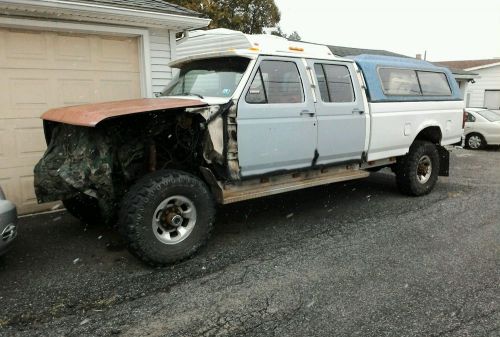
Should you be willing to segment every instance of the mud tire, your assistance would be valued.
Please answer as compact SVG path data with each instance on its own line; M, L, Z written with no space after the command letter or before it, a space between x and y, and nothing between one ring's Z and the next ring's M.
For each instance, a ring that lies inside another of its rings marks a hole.
M430 193L437 183L439 172L439 167L440 163L438 150L432 142L416 140L411 146L407 155L398 158L395 171L396 175L396 180L399 191L403 194L411 196L421 196ZM431 160L431 171L430 176L426 182L419 181L417 173L419 164L424 156Z
M189 258L208 242L215 218L215 203L212 195L207 185L199 178L191 174L175 170L161 170L144 177L137 182L124 197L119 214L119 228L127 243L128 248L131 253L146 264L155 267L159 267L177 263ZM152 221L158 206L172 196L182 196L191 200L195 207L197 215L195 224L192 230L183 241L173 244L165 244L158 239L152 227Z

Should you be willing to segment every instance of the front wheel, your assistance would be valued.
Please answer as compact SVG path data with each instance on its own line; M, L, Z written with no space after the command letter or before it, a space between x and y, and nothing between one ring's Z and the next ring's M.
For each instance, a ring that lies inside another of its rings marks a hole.
M404 194L412 196L420 196L430 193L437 181L440 167L439 154L435 145L430 142L417 140L411 146L407 155L399 158L396 167L396 180L399 190Z
M162 170L147 176L136 183L124 198L120 212L120 229L125 237L130 252L144 262L152 266L162 266L178 262L188 258L207 242L212 229L215 216L215 205L210 191L204 182L196 176L176 170Z

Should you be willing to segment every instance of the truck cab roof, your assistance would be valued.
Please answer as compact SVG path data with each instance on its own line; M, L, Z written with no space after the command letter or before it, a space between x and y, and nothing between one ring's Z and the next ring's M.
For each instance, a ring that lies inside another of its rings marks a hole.
M279 36L264 34L251 35L223 28L210 30L189 32L186 37L178 41L177 55L177 59L170 63L170 66L176 67L192 60L208 58L237 56L255 59L261 55L266 55L331 60L336 60L348 62L354 62L351 60L338 57L333 54L327 46L296 41L290 41L285 38Z
M169 63L171 67L180 67L186 63L196 60L225 57L243 57L256 60L259 56L276 56L355 63L361 70L366 83L367 95L370 102L405 102L438 101L462 101L462 94L452 73L446 68L436 66L429 62L412 58L372 55L366 54L344 58L336 57L326 45L291 41L282 37L264 34L251 35L236 31L225 29L215 29L211 30L189 32L185 38L178 41L177 59ZM426 90L427 83L431 89ZM382 73L386 73L384 78Z

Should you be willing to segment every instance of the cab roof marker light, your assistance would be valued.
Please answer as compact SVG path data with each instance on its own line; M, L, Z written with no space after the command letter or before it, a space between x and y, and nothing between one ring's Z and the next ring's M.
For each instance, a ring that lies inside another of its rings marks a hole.
M254 47L250 47L252 48L248 48L248 50L253 51L260 51L260 48Z
M304 48L291 46L290 45L289 50L293 51L297 51L302 52L304 51Z

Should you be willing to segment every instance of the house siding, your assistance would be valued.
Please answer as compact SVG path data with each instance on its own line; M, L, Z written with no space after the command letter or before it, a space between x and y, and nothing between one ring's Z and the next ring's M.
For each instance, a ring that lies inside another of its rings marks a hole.
M175 47L171 45L172 38L171 40L172 31L165 29L150 29L150 47L151 69L151 81L153 94L160 93L164 88L172 79L173 75L172 70L167 64L175 57L174 51Z
M475 79L475 83L470 83L467 89L466 97L470 93L470 100L468 106L473 107L480 107L484 106L484 96L485 90L500 90L500 65L483 69L471 70L475 73L479 74L479 77Z

